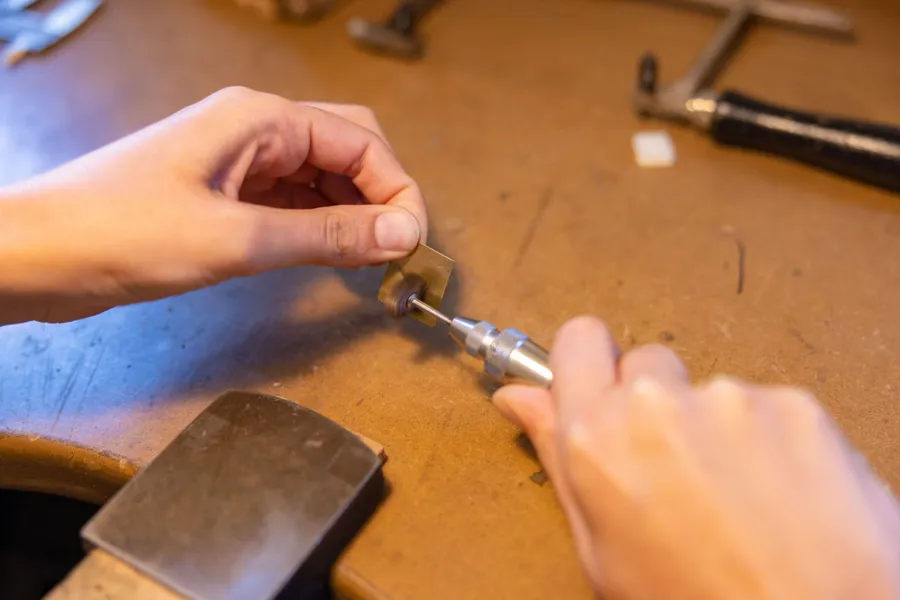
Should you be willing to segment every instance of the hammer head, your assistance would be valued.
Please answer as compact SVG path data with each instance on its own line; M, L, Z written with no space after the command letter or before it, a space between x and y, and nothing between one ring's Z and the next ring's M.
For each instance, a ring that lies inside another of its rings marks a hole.
M98 512L82 531L83 539L185 597L211 600L272 599L289 592L300 598L324 588L333 561L383 498L382 459L356 435L317 413L277 397L234 391L219 398Z
M414 31L404 32L385 24L376 23L360 18L354 18L348 24L348 35L365 48L374 52L411 60L421 58L423 51L423 42Z

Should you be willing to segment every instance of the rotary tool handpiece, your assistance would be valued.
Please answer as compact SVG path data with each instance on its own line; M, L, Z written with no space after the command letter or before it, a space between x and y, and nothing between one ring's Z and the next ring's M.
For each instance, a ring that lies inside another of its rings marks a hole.
M523 333L515 329L499 330L488 322L478 321L460 317L450 318L420 300L413 295L407 300L412 307L432 315L449 326L449 335L465 349L467 353L483 361L485 370L491 376L508 381L524 381L550 387L553 377L549 362L549 353Z
M552 384L552 373L550 369L548 352L520 331L510 328L501 331L486 321L477 322L469 319L457 317L451 320L450 336L466 349L466 353L483 360L486 373L499 379L512 381L522 380L548 387Z

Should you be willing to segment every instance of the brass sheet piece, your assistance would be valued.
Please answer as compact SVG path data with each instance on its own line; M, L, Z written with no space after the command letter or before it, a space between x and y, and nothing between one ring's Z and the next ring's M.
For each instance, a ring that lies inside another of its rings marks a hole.
M389 263L377 298L383 303L387 304L391 298L391 292L407 277L415 275L421 278L426 284L424 296L419 299L435 309L439 309L455 264L453 260L430 247L424 244L419 244L415 251L405 258ZM437 318L419 311L413 311L408 314L418 320L430 326L434 326Z

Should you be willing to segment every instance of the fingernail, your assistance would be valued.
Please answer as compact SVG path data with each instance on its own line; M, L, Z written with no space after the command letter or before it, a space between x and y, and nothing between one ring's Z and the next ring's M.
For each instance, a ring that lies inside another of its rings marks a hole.
M419 240L419 227L414 215L404 210L394 210L384 213L377 217L375 224L375 239L379 248L385 250L410 251L415 248Z

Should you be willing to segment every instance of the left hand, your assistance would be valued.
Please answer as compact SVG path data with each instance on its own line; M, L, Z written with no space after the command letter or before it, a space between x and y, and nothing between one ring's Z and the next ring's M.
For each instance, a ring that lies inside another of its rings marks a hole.
M186 292L231 278L294 265L353 267L382 263L408 255L427 235L427 220L423 197L388 145L370 109L356 106L298 103L241 88L229 88L139 132L41 176L0 192L0 324L31 320L66 321L98 313L113 307Z

